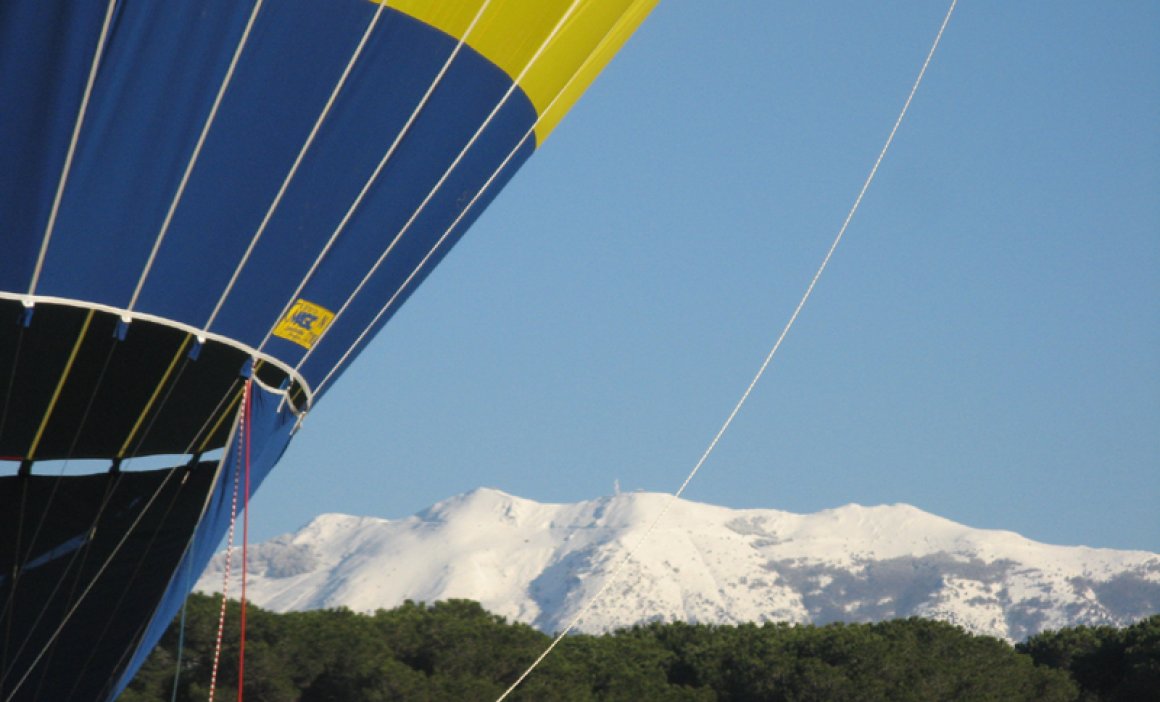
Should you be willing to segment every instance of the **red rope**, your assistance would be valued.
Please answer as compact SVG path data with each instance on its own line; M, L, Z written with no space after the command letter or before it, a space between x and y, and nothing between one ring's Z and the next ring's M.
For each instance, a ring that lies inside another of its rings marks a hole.
M230 522L228 532L226 554L223 577L222 597L208 695L209 702L213 702L216 690L216 685L223 639L228 597L228 590L231 568L232 554L237 514L237 505L241 470L235 469L231 503ZM249 490L248 457L249 435L249 417L251 386L249 380L244 387L244 398L239 418L240 428L243 438L239 436L237 462L238 467L244 464L246 468L246 491L248 499ZM243 555L243 574L245 570L244 553ZM243 575L243 592L246 584ZM243 446L247 452L243 456ZM239 683L239 697L241 688Z
M244 411L243 428L245 452L244 459L243 524L241 589L240 606L240 641L237 698L239 702L243 699L246 632L246 604L248 533L248 502L250 495L251 437L251 426L252 404L251 381L247 381L246 406Z

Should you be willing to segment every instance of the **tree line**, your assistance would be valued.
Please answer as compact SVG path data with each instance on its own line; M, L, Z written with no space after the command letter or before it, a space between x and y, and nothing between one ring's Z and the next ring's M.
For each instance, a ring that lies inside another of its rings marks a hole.
M1126 628L1078 627L1043 633L1015 646L993 637L973 635L949 623L916 618L864 624L793 625L773 623L730 626L675 623L642 625L599 636L569 635L509 699L572 702L674 700L695 702L843 700L952 700L1137 701L1160 700L1160 614ZM247 604L243 698L255 702L494 701L547 645L551 638L529 626L505 621L470 600L452 600L433 604L411 603L366 615L340 609L275 614ZM187 604L184 633L176 620L120 699L124 702L156 702L207 699L221 599L194 593ZM237 698L240 605L230 601L217 685L217 699Z

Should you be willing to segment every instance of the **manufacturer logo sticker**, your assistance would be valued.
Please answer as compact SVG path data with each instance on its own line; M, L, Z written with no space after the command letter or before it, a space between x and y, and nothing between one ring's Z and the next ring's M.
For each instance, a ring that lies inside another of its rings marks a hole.
M328 327L334 318L334 313L320 306L299 298L288 311L286 315L274 329L274 335L286 339L307 349L311 348Z

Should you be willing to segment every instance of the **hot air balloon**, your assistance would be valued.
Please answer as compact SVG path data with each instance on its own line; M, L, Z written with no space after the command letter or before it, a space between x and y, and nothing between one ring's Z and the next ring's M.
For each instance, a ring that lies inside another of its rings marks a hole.
M199 0L6 0L0 4L0 467L0 483L0 700L115 699L166 628L229 526L239 478L256 487L279 459L302 419L486 207L648 13L656 0L397 0ZM165 456L169 467L135 471L129 458ZM55 467L82 460L99 467L87 473Z

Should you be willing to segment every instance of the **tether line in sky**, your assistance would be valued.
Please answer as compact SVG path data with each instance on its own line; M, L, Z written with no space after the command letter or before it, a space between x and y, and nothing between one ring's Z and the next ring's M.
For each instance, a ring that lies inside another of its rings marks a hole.
M569 623L521 675L495 702L503 702L523 681L583 619L595 604L599 602L635 551L645 542L671 507L680 497L707 460L746 402L768 367L808 300L846 232L891 145L921 83L957 4L957 0L952 0L918 74L882 148L832 243L793 312L747 387L697 462L676 491L670 497L642 535L628 548L623 551L602 586Z

